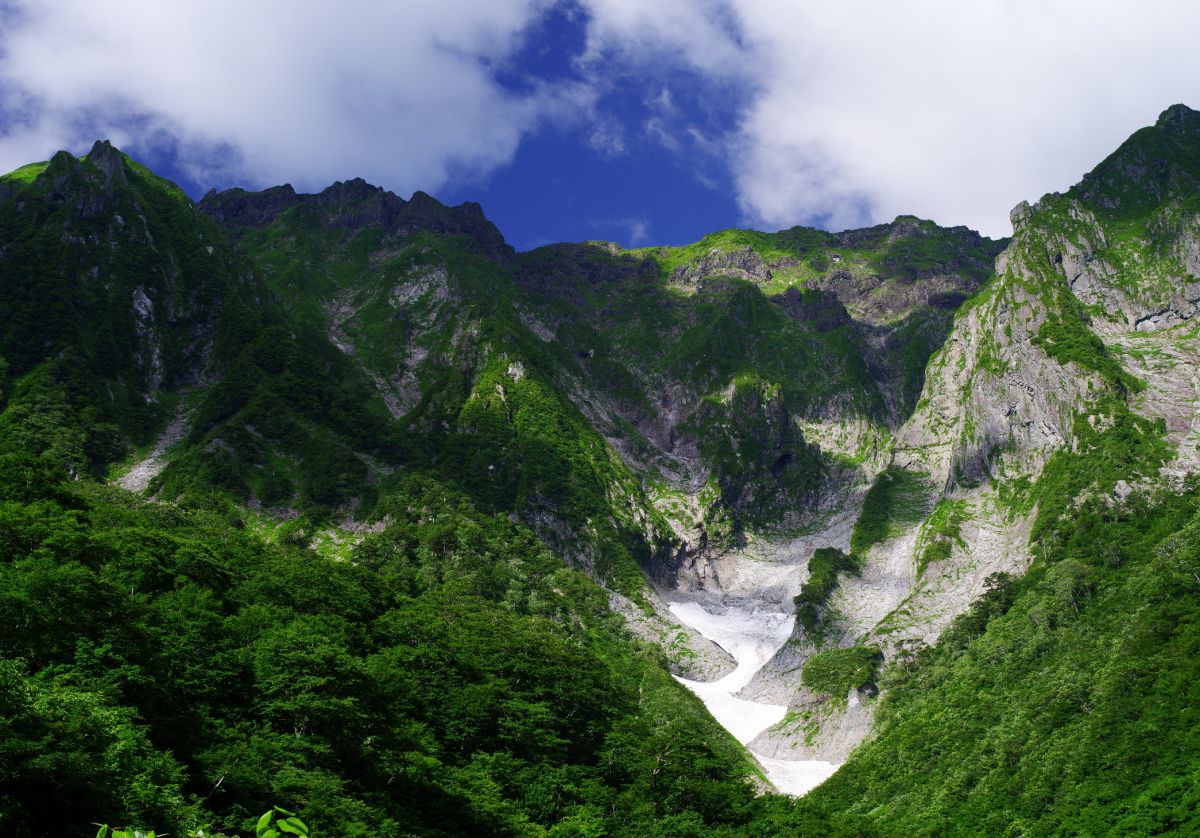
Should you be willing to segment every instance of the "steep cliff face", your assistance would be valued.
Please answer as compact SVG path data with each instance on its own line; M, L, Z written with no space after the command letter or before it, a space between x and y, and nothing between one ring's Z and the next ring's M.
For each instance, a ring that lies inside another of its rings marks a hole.
M878 647L888 660L902 659L931 643L1003 574L1022 574L1034 557L1035 488L1052 457L1063 451L1087 452L1095 435L1122 424L1131 412L1156 420L1176 452L1159 479L1194 473L1200 412L1194 363L1199 347L1194 326L1197 274L1188 254L1194 253L1200 191L1195 165L1200 144L1195 112L1177 106L1164 113L1155 126L1141 130L1066 195L1048 195L1034 206L1024 203L1013 210L1014 238L996 260L994 276L957 311L949 338L929 362L922 394L912 415L896 430L889 463L912 476L907 516L892 512L883 535L860 552L858 573L843 573L815 634L801 626L745 692L746 696L790 701L791 719L761 736L753 746L768 755L840 760L870 731L872 710L868 694L825 697L805 686L795 691L796 675L823 647ZM1118 482L1112 503L1118 503L1136 487ZM850 552L853 540L831 540ZM1092 490L1115 491L1097 483Z
M298 313L322 324L333 344L370 379L400 428L440 442L425 446L437 468L452 468L493 506L520 513L572 560L603 575L613 569L582 520L611 520L625 547L661 586L701 585L712 561L755 532L792 532L828 512L849 488L871 478L844 458L866 456L907 399L948 318L947 287L964 294L981 280L980 259L996 245L963 230L945 231L912 218L840 238L798 228L771 239L735 230L733 240L750 237L749 255L723 239L702 250L626 252L600 244L555 246L515 257L495 244L491 224L478 224L470 208L425 207L419 195L408 203L362 182L350 182L313 196L296 195L288 186L255 194L236 191L207 196L200 207L228 228L277 294ZM763 261L782 275L801 264L825 268L842 258L886 305L887 316L856 321L835 292L746 281L733 263ZM824 430L849 428L845 451L825 450L805 438L812 422ZM545 418L560 416L563 446L547 445ZM563 504L563 476L584 495ZM635 565L621 558L629 592ZM539 466L534 449L555 452Z
M486 508L521 516L565 559L608 581L635 629L663 645L680 671L707 679L725 672L729 658L671 618L663 601L641 581L643 571L660 590L713 588L748 540L765 548L838 512L870 483L890 429L913 407L927 358L945 336L955 303L980 285L997 244L962 229L946 230L915 219L835 236L801 228L770 236L734 230L688 248L629 251L598 243L554 246L515 256L495 243L494 229L468 208L429 207L420 195L407 203L358 180L306 197L285 186L255 194L237 190L205 197L200 207L227 229L292 312L322 329L344 358L369 379L420 462L458 478ZM386 492L387 475L371 465L372 482ZM640 615L629 609L627 596L642 602Z
M524 256L517 280L529 293L532 319L581 360L584 409L628 460L658 483L657 503L685 545L657 575L665 584L704 587L724 555L754 533L782 537L817 524L871 479L886 438L917 401L926 361L948 331L955 304L982 283L998 244L962 229L950 230L904 217L893 224L835 235L801 227L775 234L728 230L682 248L650 248L627 252L601 244L550 247Z

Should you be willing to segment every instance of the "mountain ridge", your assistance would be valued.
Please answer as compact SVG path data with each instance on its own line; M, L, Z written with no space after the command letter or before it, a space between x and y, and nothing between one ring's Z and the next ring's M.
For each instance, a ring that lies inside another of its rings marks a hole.
M1192 642L1186 608L1170 605L1168 577L1189 604L1190 534L1200 465L1200 345L1193 326L1200 294L1200 112L1173 105L1068 190L1013 209L1014 237L997 241L909 216L854 232L722 230L679 248L566 243L515 253L475 203L450 208L419 192L409 202L357 178L305 196L288 186L210 193L197 203L102 141L82 160L65 153L0 178L0 447L15 474L50 471L2 490L28 532L39 504L78 506L95 519L151 530L154 515L181 515L212 538L234 539L266 563L253 588L282 608L269 574L330 560L386 638L386 619L418 627L448 658L502 680L512 663L485 631L486 662L422 603L436 601L461 620L474 607L600 678L602 710L549 679L506 709L502 729L488 733L471 707L452 705L436 720L405 704L400 718L423 719L405 754L354 751L363 766L421 757L432 794L467 801L475 824L494 806L511 834L567 834L572 817L627 834L679 834L680 826L781 835L805 822L826 829L998 828L1005 816L1031 833L1071 827L1061 796L1093 823L1164 815L1147 795L1158 778L1188 813L1185 724L1116 699L1137 653L1118 647L1107 670L1089 658L1074 667L1093 674L1097 689L1053 669L1082 649L1075 627L1111 634L1122 619L1148 633L1171 624L1178 640L1144 640L1167 693L1185 666L1174 659ZM841 772L798 804L746 795L755 764L665 672L712 683L733 670L731 654L675 616L679 606L793 619L791 636L738 694L743 699L787 707L784 718L748 743L764 759L846 761ZM102 571L125 579L156 621L161 576L134 569L152 559L234 612L255 649L284 641L190 557L116 546L96 552ZM306 791L325 830L349 818L371 830L404 813L435 830L432 810L386 802L349 762L328 762L321 749L351 748L331 731L296 761L322 777L357 776L355 790ZM1147 713L1181 740L1162 758L1113 743L1145 776L1121 798L1088 707L1100 708L1122 737ZM397 706L420 650L399 650L394 667L358 659L365 642L322 627L332 655ZM91 647L68 636L53 650L15 621L10 626L34 668L65 667L92 686ZM20 575L43 554L85 576L94 569L66 547L68 540L14 540L13 590L44 606ZM209 745L172 733L138 748L179 748L178 800L198 798L201 766L223 764ZM52 472L114 477L153 456L145 504L89 482L58 484ZM568 766L591 784L558 810L521 795L528 778L556 776ZM281 704L261 718L232 693L207 709L280 734L299 717ZM285 786L243 776L232 783L223 828ZM637 759L671 766L668 729L690 756L671 781L712 803L685 804ZM968 662L988 658L1025 690L1054 682L1053 715ZM594 731L573 746L554 713L584 706ZM302 634L328 615L358 613L346 601L286 615ZM286 692L262 662L235 670L281 703ZM149 810L184 826L203 806L157 801ZM119 705L161 718L118 673ZM140 673L128 641L73 627L89 643L118 647ZM448 735L461 725L484 750L456 752ZM1072 758L1057 731L1077 730L1090 747ZM1002 777L1015 764L1037 792L1017 793ZM951 759L921 749L921 736L963 761L964 788ZM1135 610L1138 587L1152 591L1152 622ZM638 679L653 684L653 707L634 701ZM37 691L21 663L4 677ZM995 717L1004 700L1024 709L1013 721ZM979 684L979 713L957 698ZM1027 754L994 736L1038 742ZM220 553L221 578L237 566L235 554ZM294 578L297 597L316 596L310 581ZM45 708L21 710L49 726ZM609 818L619 798L626 825Z

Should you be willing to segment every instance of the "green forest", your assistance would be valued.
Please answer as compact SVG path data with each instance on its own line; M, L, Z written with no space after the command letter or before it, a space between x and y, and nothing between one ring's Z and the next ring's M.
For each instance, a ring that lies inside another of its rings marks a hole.
M687 247L626 250L598 242L515 252L475 204L449 208L418 192L409 202L357 180L304 196L289 188L213 193L199 203L105 143L0 177L0 833L18 836L506 836L570 838L957 835L1190 835L1200 832L1200 487L1195 456L1194 327L1185 321L1148 336L1076 297L1063 264L1133 265L1158 279L1119 298L1130 305L1183 307L1171 287L1196 241L1200 115L1178 106L1129 141L1070 192L1024 209L1013 240L997 241L909 216L859 231L723 231ZM761 765L677 678L699 654L675 633L653 637L627 617L653 619L659 593L719 581L727 560L766 546L804 544L802 577L780 598L792 631L787 718L834 720L851 706L868 708L871 724L831 778L801 798L777 793ZM923 587L962 581L972 595L950 609L930 642L891 642ZM864 630L847 631L852 598L897 555L911 582L896 607ZM1019 559L970 588L977 544L1017 531ZM810 540L836 517L841 547Z

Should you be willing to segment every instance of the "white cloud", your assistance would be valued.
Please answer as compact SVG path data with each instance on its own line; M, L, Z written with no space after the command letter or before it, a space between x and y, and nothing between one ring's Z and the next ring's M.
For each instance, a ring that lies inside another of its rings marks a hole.
M590 117L591 124L587 142L590 148L603 158L610 159L624 155L627 151L625 142L623 125L617 120L593 113Z
M635 247L647 244L651 241L650 226L646 220L642 219L634 219L629 221L629 239L631 246Z
M576 0L588 13L586 48L574 63L582 79L545 82L517 95L496 82L496 68L509 68L534 23L555 0L409 0L402 2L287 0L107 0L0 0L0 43L0 169L9 169L64 146L80 152L100 133L133 148L175 142L197 181L259 185L288 181L305 190L357 175L404 193L484 174L511 161L521 139L547 122L572 127L596 153L613 159L637 154L645 141L667 149L705 182L719 183L714 166L731 172L746 223L769 228L814 222L837 228L913 213L1003 236L1009 207L1069 185L1131 133L1176 100L1200 105L1200 60L1194 47L1200 7L1166 0L1144 0L1135 7L1115 0L846 0L834 4L783 0ZM639 115L606 101L641 88Z
M32 98L34 119L0 128L0 168L10 168L62 147L84 150L101 130L119 144L136 145L167 134L183 145L184 155L212 167L221 156L203 153L226 146L238 153L225 177L262 184L292 180L298 187L318 188L336 179L359 175L402 191L438 189L454 172L485 172L510 160L522 136L544 118L568 119L588 93L580 88L542 89L517 97L496 84L491 73L520 46L522 30L544 9L545 0L423 0L401 3L342 2L335 6L310 0L174 0L167 2L64 0L47 3L17 0L18 20L8 21L0 38L0 90ZM211 180L212 170L197 173Z
M722 5L593 0L593 51L662 69L673 64L737 86L746 100L738 125L726 136L728 159L736 179L739 201L748 222L770 228L815 221L835 228L890 219L900 213L914 213L948 224L967 224L992 235L1008 234L1007 211L1020 200L1068 187L1137 128L1152 122L1162 108L1179 101L1200 105L1200 64L1193 37L1200 28L1200 6L1157 0L1132 5L1111 0L1015 0L964 3L951 0L848 0L836 3L797 3L792 0L728 0Z
M643 65L655 63L668 64L661 58L677 54L690 66L707 73L722 76L737 76L746 59L731 30L730 6L721 0L582 0L590 15L587 50L581 61L586 66L611 68L614 59Z

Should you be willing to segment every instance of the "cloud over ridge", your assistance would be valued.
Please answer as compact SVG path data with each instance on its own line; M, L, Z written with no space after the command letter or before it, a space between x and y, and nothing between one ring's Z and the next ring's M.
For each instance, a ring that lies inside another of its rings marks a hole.
M293 183L304 190L358 175L403 193L469 181L510 164L524 139L548 125L578 130L580 148L606 159L637 153L635 140L657 143L682 160L701 156L725 168L745 223L768 229L813 222L833 229L882 221L907 212L1004 236L1008 209L1018 201L1068 186L1126 136L1174 101L1200 101L1200 67L1193 46L1200 8L1161 0L1131 6L1111 0L986 0L982 2L849 0L836 4L799 4L785 0L420 0L403 3L256 2L177 0L171 3L8 0L0 5L0 169L12 168L64 146L81 152L100 133L121 145L172 148L195 182L210 185ZM514 86L503 84L541 20L554 9L564 10L586 34L566 73ZM649 110L639 120L605 107L605 95L639 87Z
M102 129L120 143L152 142L156 133L182 145L197 162L196 179L229 178L263 184L290 180L310 188L358 174L401 190L436 189L457 171L486 170L509 161L522 136L558 106L554 93L513 94L494 82L490 69L519 47L522 30L545 4L535 0L445 0L388 4L349 2L336 6L303 0L244 3L227 0L174 0L170 3L57 1L52 4L18 3L0 38L0 77L10 93L3 102L11 128L0 139L0 161L12 165L35 158L56 144L80 147ZM17 105L27 117L13 126Z
M785 0L741 0L696 4L673 0L648 5L631 0L593 0L595 42L624 44L628 60L681 62L710 76L735 80L747 97L739 122L725 139L740 205L749 224L770 228L810 222L837 229L915 213L945 224L966 224L996 236L1008 233L1007 212L1017 202L1068 186L1138 127L1152 122L1160 110L1175 102L1200 102L1200 66L1192 45L1200 24L1200 7L1155 0L1132 6L1112 0L1022 0L981 2L850 0L833 4L796 3ZM669 53L632 50L631 43L674 45ZM689 28L687 7L704 23Z

